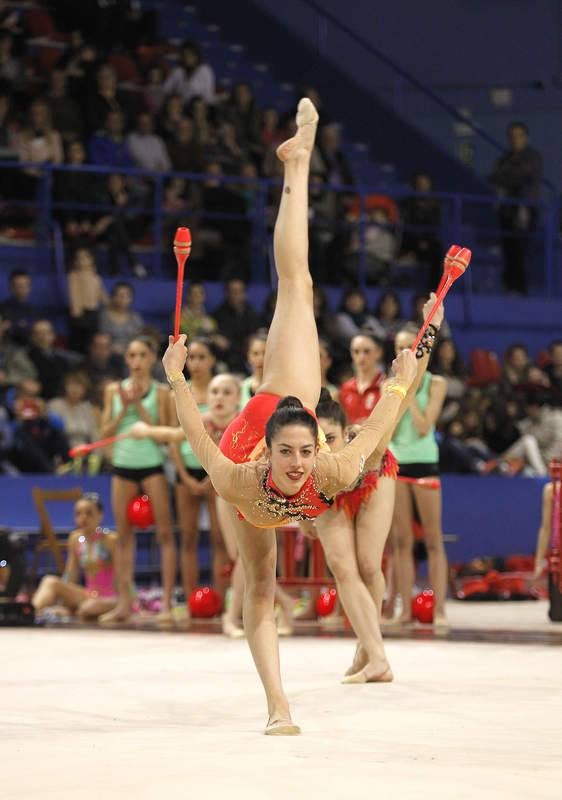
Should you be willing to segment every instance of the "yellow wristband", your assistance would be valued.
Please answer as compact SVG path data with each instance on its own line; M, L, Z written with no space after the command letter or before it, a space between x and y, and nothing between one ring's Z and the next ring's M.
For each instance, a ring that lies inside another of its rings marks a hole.
M386 386L384 391L388 393L393 393L399 396L402 400L406 398L407 390L406 388L398 384L390 384Z
M173 371L166 375L169 385L173 387L174 384L179 383L185 381L185 377L182 371Z

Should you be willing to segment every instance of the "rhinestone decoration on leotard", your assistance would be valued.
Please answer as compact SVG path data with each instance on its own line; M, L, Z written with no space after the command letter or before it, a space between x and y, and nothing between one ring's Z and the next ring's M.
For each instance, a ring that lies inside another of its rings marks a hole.
M334 500L329 498L317 489L313 475L309 477L295 496L289 497L282 494L275 486L271 480L270 469L266 469L260 483L260 487L262 491L262 499L258 499L255 503L256 507L270 514L274 519L303 521L314 519L333 504Z

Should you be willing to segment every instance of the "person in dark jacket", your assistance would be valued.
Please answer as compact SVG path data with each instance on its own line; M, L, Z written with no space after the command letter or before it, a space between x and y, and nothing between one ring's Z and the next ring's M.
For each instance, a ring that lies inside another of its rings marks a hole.
M507 133L510 149L497 160L490 180L500 196L514 200L521 199L521 203L501 204L499 208L499 222L502 233L502 244L504 265L503 282L506 291L526 295L528 288L527 261L529 239L536 225L538 215L536 207L528 204L540 199L543 170L543 162L541 154L530 146L527 126L519 121L510 124Z

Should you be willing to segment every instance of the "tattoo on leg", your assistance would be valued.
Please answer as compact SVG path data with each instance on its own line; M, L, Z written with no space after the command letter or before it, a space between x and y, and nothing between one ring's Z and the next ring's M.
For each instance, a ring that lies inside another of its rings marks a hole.
M291 191L290 187L288 186L286 186L284 190L285 192L285 193L289 194Z

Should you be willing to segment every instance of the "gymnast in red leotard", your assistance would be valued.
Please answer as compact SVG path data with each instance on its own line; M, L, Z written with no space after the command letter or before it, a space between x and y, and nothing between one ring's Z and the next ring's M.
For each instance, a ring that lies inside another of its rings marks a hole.
M245 574L244 625L251 651L266 693L269 716L266 735L293 735L301 731L291 720L288 701L282 687L274 612L276 549L275 527L289 520L313 519L331 506L335 494L351 486L363 470L367 458L393 426L416 376L417 364L414 354L406 350L394 360L394 377L386 385L377 407L365 422L355 439L338 453L323 452L318 445L318 425L313 412L320 396L321 380L318 337L313 310L312 283L308 267L308 218L307 195L310 157L314 143L318 114L308 98L299 102L296 136L279 146L278 156L284 163L284 186L274 234L275 261L279 280L275 312L267 338L262 385L258 393L227 428L218 448L209 436L183 374L186 355L185 336L174 342L172 338L162 361L175 396L179 422L219 495L235 508L243 519L236 519L238 543Z

